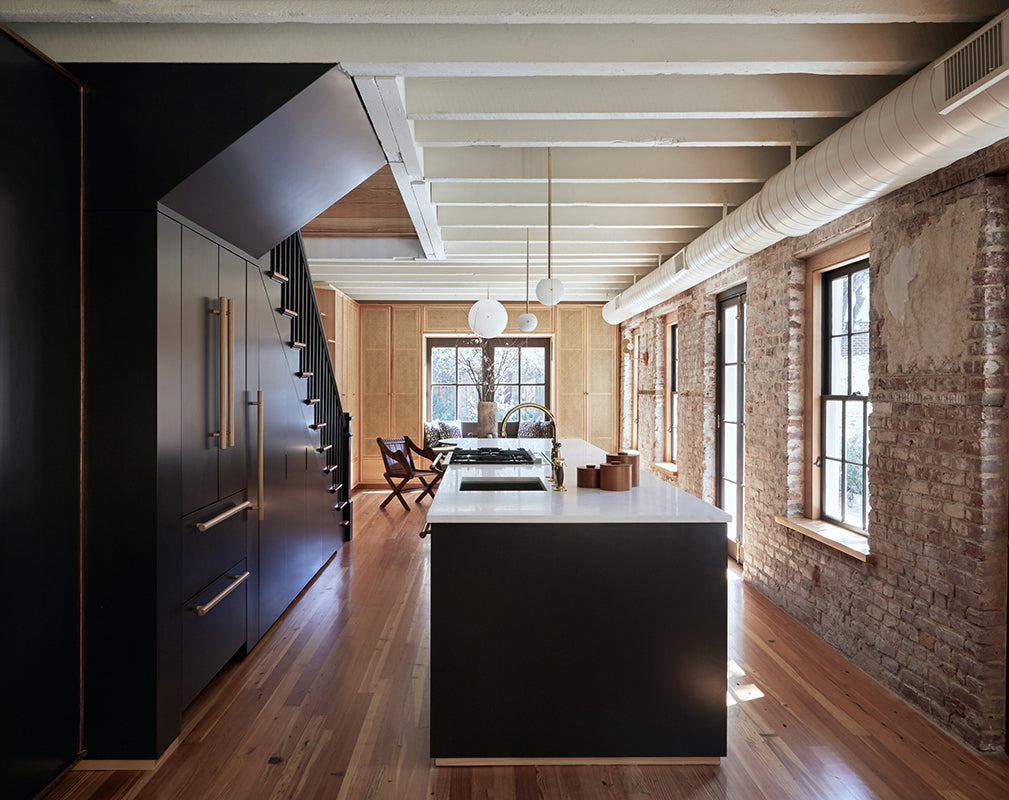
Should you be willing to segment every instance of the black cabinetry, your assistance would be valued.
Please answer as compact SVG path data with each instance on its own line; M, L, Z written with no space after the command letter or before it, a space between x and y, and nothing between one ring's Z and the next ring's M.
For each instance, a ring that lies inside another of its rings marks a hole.
M3 722L0 726L0 794L7 800L31 799L78 755L80 696L79 665L81 369L80 358L80 194L81 172L80 86L0 28L0 138L5 156L0 161L0 432L0 591L7 614L5 632L7 656L0 674L5 688Z
M182 710L230 659L249 651L340 545L342 527L333 514L322 428L314 427L317 405L303 376L308 347L292 346L290 308L284 309L281 286L270 279L271 258L253 259L165 208L155 213L96 212L92 219L91 260L114 270L127 263L157 263L157 270L141 270L133 281L103 286L89 304L89 352L94 365L88 397L96 411L90 417L91 514L88 541L89 575L85 743L91 758L149 759L158 757L179 733Z
M246 274L250 269L246 260L187 227L180 226L182 298L181 305L181 368L184 411L181 442L182 500L184 511L189 512L246 489L248 485L247 425Z

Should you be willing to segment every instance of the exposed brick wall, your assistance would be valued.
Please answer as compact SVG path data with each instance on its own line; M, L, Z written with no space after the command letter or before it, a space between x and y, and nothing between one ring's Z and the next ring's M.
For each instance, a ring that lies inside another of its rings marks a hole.
M650 422L642 418L639 446L644 463L662 460L665 363L664 316L675 311L679 329L680 449L676 482L682 489L710 501L714 499L715 309L717 293L747 282L747 325L745 579L869 673L962 740L981 750L1001 750L1005 737L1007 483L1009 360L1009 195L1004 178L984 178L984 173L1009 164L1009 143L1002 143L846 216L802 238L787 240L623 324L626 329L638 329L650 363L639 365L638 389L653 390ZM794 255L814 249L871 221L870 417L870 561L866 564L774 523L775 514L801 515L809 453L803 441L806 328L806 265ZM622 403L626 415L628 383Z

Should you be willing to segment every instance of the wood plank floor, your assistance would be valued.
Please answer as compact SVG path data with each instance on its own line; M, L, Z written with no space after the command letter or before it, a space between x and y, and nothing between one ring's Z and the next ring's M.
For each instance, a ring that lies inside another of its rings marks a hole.
M428 756L429 540L417 537L424 523L424 509L377 508L385 492L359 492L355 502L355 535L247 659L228 667L189 709L178 748L157 771L69 772L46 800L182 800L298 798L302 800L469 800L477 798L528 800L631 800L782 799L989 800L1009 797L1009 760L1004 756L978 756L935 728L893 694L886 691L740 580L736 570L729 569L728 755L718 767L658 767L654 766L434 768Z

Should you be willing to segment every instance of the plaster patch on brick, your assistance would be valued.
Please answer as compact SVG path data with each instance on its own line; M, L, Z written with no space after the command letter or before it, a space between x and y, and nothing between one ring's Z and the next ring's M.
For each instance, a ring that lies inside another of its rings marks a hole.
M898 247L889 263L881 269L883 296L883 325L888 331L888 354L887 371L891 373L953 364L961 361L967 351L969 339L968 309L966 303L970 275L964 264L974 264L978 246L978 220L982 199L975 196L960 199L945 208L937 220L923 215L920 225L928 225L929 235L922 237L920 228L912 233L913 240Z

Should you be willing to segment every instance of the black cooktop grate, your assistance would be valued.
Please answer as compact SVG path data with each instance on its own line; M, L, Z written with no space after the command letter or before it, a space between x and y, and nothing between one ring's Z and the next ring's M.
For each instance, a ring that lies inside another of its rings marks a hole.
M531 464L534 460L532 454L524 448L512 449L506 449L485 447L467 449L458 448L452 452L450 463L457 464Z

